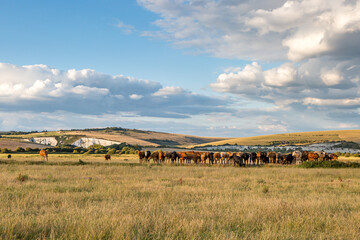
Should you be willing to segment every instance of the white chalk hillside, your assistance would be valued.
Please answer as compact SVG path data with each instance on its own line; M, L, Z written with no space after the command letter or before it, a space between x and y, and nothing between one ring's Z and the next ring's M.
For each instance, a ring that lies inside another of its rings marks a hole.
M59 143L58 142L55 137L34 137L36 138L31 138L27 140L30 142L32 142L44 145L55 146Z
M92 145L96 144L104 146L109 146L115 144L120 144L120 142L111 141L102 139L92 138L80 138L79 140L75 141L72 145L79 147L86 148L87 148Z

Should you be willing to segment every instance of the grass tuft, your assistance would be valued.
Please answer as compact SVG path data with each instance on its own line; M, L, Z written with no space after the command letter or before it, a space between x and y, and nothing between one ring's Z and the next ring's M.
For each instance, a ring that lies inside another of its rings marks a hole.
M19 174L17 178L18 181L23 182L28 180L29 179L28 175L25 175Z

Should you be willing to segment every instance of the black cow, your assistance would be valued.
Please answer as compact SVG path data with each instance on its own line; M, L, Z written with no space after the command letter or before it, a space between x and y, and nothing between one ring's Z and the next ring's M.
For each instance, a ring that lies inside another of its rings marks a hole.
M169 154L169 159L171 159L171 163L173 163L177 161L178 156L177 152L174 151Z
M11 154L9 154L7 158L10 159L11 158Z
M208 156L209 162L209 164L214 164L214 153L213 152L209 152Z
M236 164L241 167L241 166L245 166L245 164L243 164L243 158L235 154L231 155L229 159L233 159L234 163L234 167L235 165Z

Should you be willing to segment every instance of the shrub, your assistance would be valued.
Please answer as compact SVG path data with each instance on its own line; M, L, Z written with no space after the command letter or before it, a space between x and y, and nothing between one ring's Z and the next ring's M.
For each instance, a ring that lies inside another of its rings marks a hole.
M344 163L346 162L332 161L307 161L305 162L304 162L300 165L297 167L304 168L360 168L360 163L354 162Z
M350 157L350 153L347 153L343 156L347 157Z
M136 154L136 150L134 148L128 147L123 147L121 151L122 154Z
M354 157L359 157L360 155L357 153L352 156Z
M116 149L112 148L113 149L108 150L107 154L112 155L116 153Z

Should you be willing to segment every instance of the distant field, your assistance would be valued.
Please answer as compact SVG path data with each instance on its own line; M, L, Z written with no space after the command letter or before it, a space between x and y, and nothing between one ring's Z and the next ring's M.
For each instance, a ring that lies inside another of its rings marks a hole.
M353 142L360 143L360 130L340 130L338 131L330 131L308 132L292 133L284 134L266 135L262 136L250 137L235 138L203 144L197 145L196 146L214 145L215 146L228 144L233 145L237 144L238 145L280 145L303 144L320 143L324 142L341 141L349 141Z
M178 166L137 164L137 155L113 156L113 160L105 162L102 155L51 154L49 164L40 162L37 155L25 154L13 154L12 160L8 161L5 154L0 154L0 239L189 239L360 239L360 171L356 169L300 169L292 166L282 167L249 167L245 168L231 167ZM85 165L73 165L80 160L89 164Z
M11 149L9 150L14 150L18 147L27 148L38 148L40 149L48 147L48 146L43 145L29 142L25 142L17 140L7 139L0 139L0 147L1 149L6 148Z

